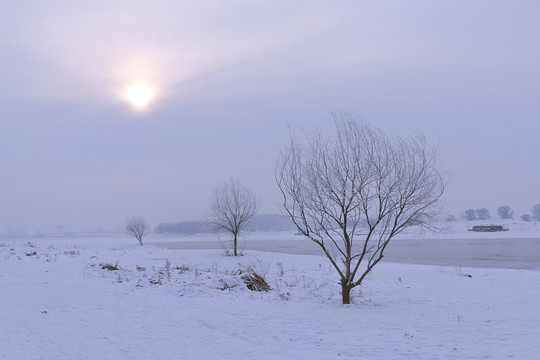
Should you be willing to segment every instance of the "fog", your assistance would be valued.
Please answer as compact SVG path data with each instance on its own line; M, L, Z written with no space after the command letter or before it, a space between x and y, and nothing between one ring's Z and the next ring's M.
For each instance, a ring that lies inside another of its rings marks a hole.
M441 166L450 176L446 194L445 211L459 216L466 208L488 207L493 217L498 206L510 205L519 217L540 201L538 186L540 168L536 159L540 119L540 26L538 1L457 1L448 2L400 1L347 2L301 1L225 2L133 1L52 2L24 1L3 3L0 15L0 232L52 232L61 224L66 231L115 230L132 214L142 215L152 224L202 219L213 187L234 176L262 199L261 213L279 213L273 169L278 150L289 134L289 127L328 130L332 128L328 107L350 110L384 130L404 137L420 130L439 148ZM121 97L127 87L141 81L155 88L155 97L145 110L136 110Z

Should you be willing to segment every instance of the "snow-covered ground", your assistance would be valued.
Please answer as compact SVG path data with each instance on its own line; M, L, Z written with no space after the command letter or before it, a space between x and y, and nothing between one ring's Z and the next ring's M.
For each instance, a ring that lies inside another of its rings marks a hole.
M153 246L151 241L143 247L126 237L96 239L87 238L24 240L0 240L0 359L327 359L531 359L538 358L540 331L540 271L451 267L387 263L380 263L361 288L353 290L353 305L341 305L338 278L324 257L249 251L242 257L227 257L219 250L172 250ZM251 268L264 276L272 289L268 292L254 292L247 288L242 278ZM103 269L104 265L118 266L118 270Z

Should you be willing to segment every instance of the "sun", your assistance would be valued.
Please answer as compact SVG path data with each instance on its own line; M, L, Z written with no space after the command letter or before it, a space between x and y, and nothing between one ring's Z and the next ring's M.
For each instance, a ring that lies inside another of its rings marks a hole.
M135 107L139 109L143 109L149 105L154 96L154 90L149 86L145 84L141 83L140 84L136 84L129 87L126 91L126 97L129 102Z

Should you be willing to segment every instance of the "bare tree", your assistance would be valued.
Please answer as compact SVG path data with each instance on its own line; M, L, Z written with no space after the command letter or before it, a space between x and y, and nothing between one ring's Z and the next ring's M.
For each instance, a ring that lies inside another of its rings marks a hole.
M534 219L536 221L540 221L540 204L535 204L532 209L532 219Z
M476 210L472 209L466 209L463 216L465 220L472 221L477 219L477 214Z
M490 218L489 211L487 208L480 208L475 210L476 214L476 219L482 220L486 220Z
M427 145L425 138L421 133L406 139L389 136L379 129L357 120L353 114L340 111L331 111L335 126L335 135L327 137L318 132L302 141L292 133L290 141L281 152L276 163L275 178L280 191L283 208L303 235L318 244L339 275L344 305L350 303L350 290L359 285L383 258L390 240L409 226L431 227L430 222L440 211L440 202L445 186L445 181L438 168L435 149ZM367 228L360 231L362 224Z
M238 256L237 245L238 237L255 214L260 209L260 203L255 194L250 190L243 186L236 179L231 180L214 189L210 201L210 212L207 221L213 225L218 230L224 230L233 234L233 250L234 256Z
M506 206L500 206L497 210L497 214L503 219L513 219L513 216L514 212L510 207L505 205Z
M140 216L133 216L128 218L126 222L126 226L125 227L128 234L138 240L141 246L143 245L143 240L149 233L151 229L150 225Z

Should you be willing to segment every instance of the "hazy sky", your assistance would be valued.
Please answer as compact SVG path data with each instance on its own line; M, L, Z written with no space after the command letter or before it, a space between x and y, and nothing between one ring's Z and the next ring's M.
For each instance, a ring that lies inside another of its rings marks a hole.
M467 208L488 207L493 216L498 205L511 205L519 216L540 202L538 146L540 137L540 6L539 0L367 1L3 1L0 10L0 229L52 232L60 224L68 231L117 228L130 214L144 215L152 224L200 219L206 210L211 189L233 176L260 195L263 202L262 213L277 213L273 167L279 147L288 135L288 126L331 128L327 107L349 109L387 131L405 136L418 129L439 146L442 166L451 176L446 198L448 212L459 215ZM130 85L142 82L156 89L154 99L144 111L136 111L122 96Z

